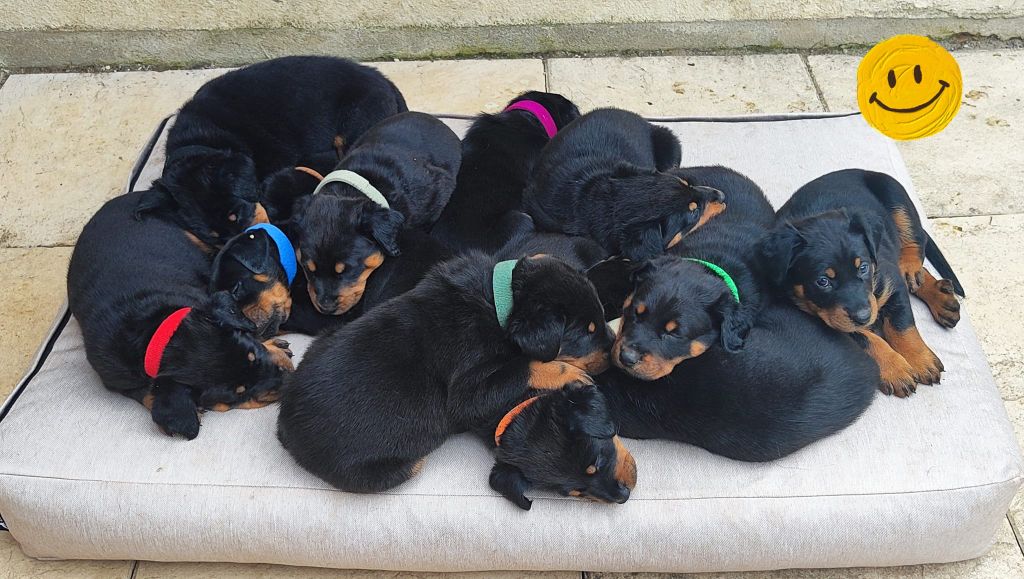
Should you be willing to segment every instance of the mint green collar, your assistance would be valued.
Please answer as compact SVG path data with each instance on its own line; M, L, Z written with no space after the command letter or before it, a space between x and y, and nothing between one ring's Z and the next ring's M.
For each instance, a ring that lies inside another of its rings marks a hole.
M346 170L335 170L325 176L315 189L313 195L318 194L325 185L335 182L342 182L350 185L362 193L368 198L386 209L390 209L390 206L386 198L368 180L354 172Z
M740 304L740 297L738 288L735 282L729 274L721 267L713 263L704 260L693 258L683 258L683 259L701 264L721 278L730 290L736 302Z
M499 324L502 328L506 328L513 305L513 296L511 284L513 271L517 263L517 260L507 260L499 262L494 266L492 276L492 287L494 299L494 303Z

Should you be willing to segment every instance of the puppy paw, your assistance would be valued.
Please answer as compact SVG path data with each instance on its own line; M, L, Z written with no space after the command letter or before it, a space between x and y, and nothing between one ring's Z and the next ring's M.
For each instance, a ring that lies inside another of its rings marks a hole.
M911 367L914 378L918 383L928 385L938 384L941 379L941 373L945 370L941 360L926 346L922 346L924 347L909 354L903 354Z
M156 410L152 416L154 421L162 432L168 436L180 436L188 440L192 440L197 437L200 429L201 422L199 413L192 411L176 413L163 413Z
M935 321L944 327L949 328L955 327L960 319L960 303L956 296L952 282L941 278L928 286L923 286L916 294L926 302Z
M894 395L900 398L905 398L916 392L916 381L912 367L901 355L895 352L891 352L876 360L879 364L881 381L880 390L887 395Z
M570 384L579 383L590 385L594 383L591 377L582 369L569 363L558 361L542 362L534 360L529 363L529 387L536 389L543 389L547 390L558 389Z
M289 348L290 344L284 340L276 338L263 342L274 364L284 371L294 371L294 366L291 360L293 353Z

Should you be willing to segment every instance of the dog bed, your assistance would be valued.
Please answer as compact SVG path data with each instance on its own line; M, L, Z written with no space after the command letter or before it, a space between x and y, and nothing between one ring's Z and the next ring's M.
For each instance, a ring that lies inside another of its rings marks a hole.
M880 395L865 415L848 429L775 463L753 464L731 461L683 444L657 441L628 441L639 467L639 483L626 505L595 504L547 494L536 496L532 511L523 512L487 487L492 454L482 442L469 436L456 436L429 457L422 475L389 492L376 495L349 494L332 489L297 466L275 440L276 407L205 414L199 438L190 442L164 437L137 403L104 389L85 359L79 327L67 312L58 319L34 366L0 412L0 514L26 554L40 558L255 562L345 568L429 571L493 570L714 571L815 567L882 566L952 561L976 557L987 551L1022 478L1021 456L1000 396L971 325L968 301L956 330L942 330L917 300L913 305L921 333L947 366L940 386L922 387L907 401ZM912 191L910 179L894 145L854 115L658 120L676 132L684 145L684 165L723 164L747 174L762 186L777 207L802 183L831 170L857 167L890 173ZM128 189L142 189L160 173L165 127L161 127L139 161ZM311 339L288 335L299 358ZM463 132L470 122L463 117L446 117L453 129Z

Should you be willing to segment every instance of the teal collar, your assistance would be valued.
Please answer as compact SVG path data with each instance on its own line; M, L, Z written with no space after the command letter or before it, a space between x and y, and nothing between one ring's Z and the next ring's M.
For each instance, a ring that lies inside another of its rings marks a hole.
M729 289L737 303L740 303L740 297L738 288L735 282L729 274L721 267L713 263L704 260L693 258L683 258L683 259L701 264L722 279Z
M503 329L507 327L508 322L513 306L513 294L511 285L513 272L518 260L508 260L499 262L494 266L492 274L492 288L497 319L500 325Z
M373 186L369 181L360 175L354 172L346 170L336 170L326 175L313 192L314 195L318 194L324 186L330 183L337 182L345 183L353 187L363 194L372 201L386 209L391 209L387 200L380 191Z

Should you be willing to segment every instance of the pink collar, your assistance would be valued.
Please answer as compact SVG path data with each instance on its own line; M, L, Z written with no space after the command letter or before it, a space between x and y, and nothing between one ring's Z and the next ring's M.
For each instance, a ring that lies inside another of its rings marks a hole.
M184 319L191 311L192 307L184 307L174 312L162 321L151 338L147 346L144 358L144 371L150 378L154 378L158 375L164 350Z
M529 100L522 100L514 103L505 108L503 112L511 110L523 110L532 113L540 122L548 135L549 139L554 137L558 130L555 122L553 118L544 106L535 101Z

